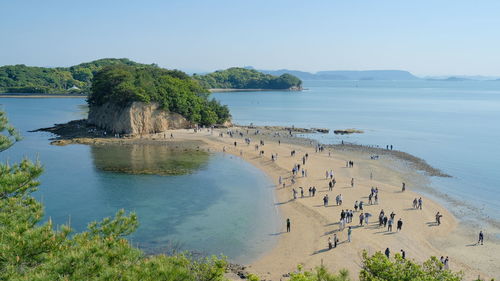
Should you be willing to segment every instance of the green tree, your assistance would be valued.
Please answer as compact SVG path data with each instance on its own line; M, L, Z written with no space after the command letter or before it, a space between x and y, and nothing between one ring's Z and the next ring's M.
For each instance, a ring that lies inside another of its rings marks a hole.
M360 281L379 281L383 280L390 281L419 281L457 281L462 280L463 276L462 273L455 273L449 270L445 270L442 263L435 257L432 257L421 265L407 259L403 259L400 254L396 254L394 259L390 259L380 252L376 253L370 257L365 250L363 253L363 267L359 275Z

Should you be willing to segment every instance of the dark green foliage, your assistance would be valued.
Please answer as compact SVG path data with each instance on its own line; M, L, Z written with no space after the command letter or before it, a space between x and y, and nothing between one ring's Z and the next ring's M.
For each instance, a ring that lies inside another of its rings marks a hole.
M445 270L442 263L435 257L432 257L421 265L407 259L402 259L401 255L396 254L394 259L390 259L380 252L375 253L373 256L368 256L365 250L363 254L363 266L358 278L362 281L379 281L383 280L392 281L412 281L416 280L429 281L460 281L463 277L461 273L455 273L449 270Z
M207 88L222 88L245 89L289 89L293 87L301 88L302 82L299 78L286 73L279 76L275 76L262 73L253 69L237 68L228 68L227 70L219 71L204 75L193 75L193 78L199 81L201 85Z
M37 179L43 171L40 164L25 160L15 165L0 164L0 280L50 281L55 280L124 280L128 281L143 280L215 281L224 280L226 261L214 257L200 260L196 260L184 255L167 256L161 255L147 257L138 249L131 246L124 236L133 232L139 225L135 214L126 215L123 210L119 211L114 218L106 218L100 222L91 223L85 232L70 235L72 231L69 226L60 226L55 230L50 220L43 223L43 205L33 198L32 194L39 184ZM0 118L0 134L10 135L6 118ZM0 147L6 148L12 145L15 139L8 138L0 138ZM0 117L5 115L0 111Z
M192 122L204 125L221 124L230 119L230 116L228 108L219 104L217 101L208 99L208 91L186 74L177 70L168 70L153 66L132 66L116 65L105 67L94 75L93 83L88 101L89 105L101 105L108 102L123 105L136 101L147 102L157 102L161 105L163 109L181 114Z
M62 67L55 68L31 67L23 65L4 66L0 68L0 92L15 93L70 93L75 92L88 93L93 75L104 66L115 65L128 65L135 66L141 64L125 59L118 59L106 58L66 68Z

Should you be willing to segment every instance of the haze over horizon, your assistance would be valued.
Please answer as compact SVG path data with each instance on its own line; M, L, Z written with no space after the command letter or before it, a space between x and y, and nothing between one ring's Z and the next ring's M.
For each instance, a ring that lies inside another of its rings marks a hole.
M21 64L36 66L68 66L105 57L127 58L144 63L156 63L162 67L179 69L189 72L204 72L236 66L249 66L267 70L286 69L313 72L328 70L405 70L417 76L471 75L500 76L500 37L496 36L500 22L500 2L491 0L475 1L420 1L412 3L391 0L373 2L351 1L260 1L244 2L224 0L210 1L155 1L101 1L69 2L58 0L32 1L2 1L0 12L0 33L3 43L0 47L0 65Z

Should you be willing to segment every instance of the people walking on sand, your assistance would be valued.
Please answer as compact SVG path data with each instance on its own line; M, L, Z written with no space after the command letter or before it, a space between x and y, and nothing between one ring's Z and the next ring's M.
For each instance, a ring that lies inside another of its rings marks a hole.
M359 211L358 210L358 202L356 199L354 206L355 212Z
M351 187L354 187L354 178L352 178L351 181Z
M369 223L369 217L372 215L368 213L363 214L365 215L365 224L368 225Z
M371 205L373 204L372 197L373 199L373 193L370 193L369 197L368 195L369 201L368 199L369 203L368 201L369 205Z
M482 229L479 233L479 238L477 244L479 245L480 242L482 246L483 245L484 239L484 235Z
M422 210L423 201L421 197L420 197L418 201L418 209Z
M308 191L309 193L309 197L312 197L312 187L309 187Z
M324 205L325 207L328 206L328 200L329 202L328 194L324 196L323 199Z
M361 201L359 203L359 210L362 211L363 211L364 203L365 202Z
M351 242L352 229L350 225L348 228L347 235L347 241L350 242Z
M374 196L376 206L377 204L378 206L378 192L376 192Z
M332 242L330 236L328 239L328 248L331 250L333 247Z
M388 221L388 231L392 232L393 219L391 217Z
M442 216L439 211L438 211L436 215L435 214L436 224L439 226L441 223L441 218Z
M384 215L383 222L384 227L386 227L388 222L388 217Z
M333 181L329 181L329 191L332 191L333 189Z
M359 222L360 226L363 226L364 218L364 213L362 212L359 216Z
M334 234L334 248L338 247L337 246L337 244L339 240L337 237L337 234Z
M402 228L403 222L401 218L400 218L397 223L397 230L398 232L402 230Z
M297 199L297 190L296 192L295 188L292 189L293 194L293 198L294 200Z
M289 218L287 218L286 222L287 232L290 232L291 230L291 223Z
M304 196L304 191L302 187L299 187L301 194L301 198L305 197Z
M405 186L405 182L403 182L402 185L402 191L403 193L406 189Z
M385 253L386 257L389 258L390 258L390 249L388 248L386 248Z
M418 201L417 198L414 198L413 203L413 208L416 209L417 209L418 205Z
M343 197L342 194L339 194L339 205L342 205L343 201Z
M313 186L312 191L312 196L314 197L317 190L315 186Z

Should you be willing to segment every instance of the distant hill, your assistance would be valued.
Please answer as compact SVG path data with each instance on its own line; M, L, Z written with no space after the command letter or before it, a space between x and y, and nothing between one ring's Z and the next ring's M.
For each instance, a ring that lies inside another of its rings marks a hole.
M225 70L219 70L209 74L201 75L194 74L192 77L200 83L204 87L210 89L267 89L300 90L303 82L297 77L289 73L282 73L279 75L266 74L253 69L233 67Z
M413 75L409 72L400 70L378 70L356 71L321 71L316 73L312 73L300 71L292 70L282 69L280 70L260 70L261 72L274 75L280 75L284 73L288 73L296 76L304 80L415 80L420 78Z
M118 59L112 58L106 58L69 67L57 67L53 68L43 67L35 67L23 65L10 65L0 67L0 93L71 93L75 92L86 93L90 91L91 81L95 73L106 66L118 65L133 66L139 66L144 64L137 63L125 58Z

